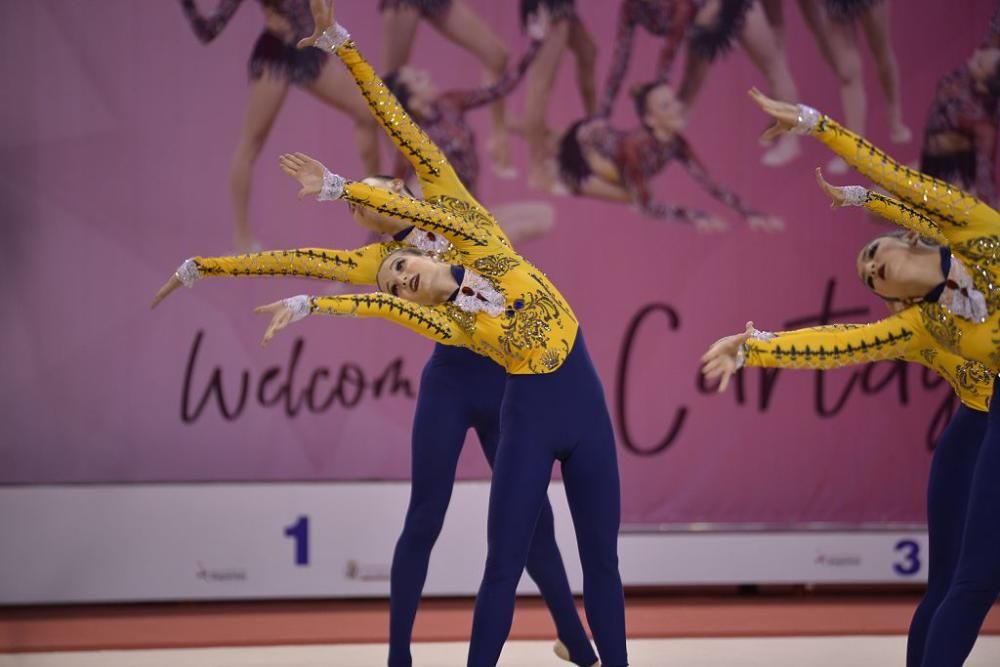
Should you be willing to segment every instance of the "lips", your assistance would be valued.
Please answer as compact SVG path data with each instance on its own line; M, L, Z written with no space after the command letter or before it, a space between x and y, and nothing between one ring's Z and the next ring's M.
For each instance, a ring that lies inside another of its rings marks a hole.
M420 279L419 275L416 275L411 278L410 283L410 288L412 292L416 292L419 286Z
M878 269L877 274L881 280L885 281L885 274L886 268L884 264Z

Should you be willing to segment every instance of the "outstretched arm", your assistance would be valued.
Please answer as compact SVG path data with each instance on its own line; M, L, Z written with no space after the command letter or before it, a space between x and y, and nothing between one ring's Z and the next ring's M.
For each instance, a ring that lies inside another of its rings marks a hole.
M832 119L805 105L793 105L768 98L754 88L750 94L756 103L775 120L775 124L765 133L765 137L773 137L788 131L815 136L858 171L886 190L915 207L929 211L944 228L966 229L972 224L983 231L995 231L1000 225L1000 214L978 199L954 186L903 165L865 139L845 128Z
M310 278L358 284L375 284L377 270L383 258L401 244L393 242L371 244L354 250L334 250L319 248L306 248L255 253L233 256L209 257L194 257L186 260L168 280L154 298L151 307L155 307L172 292L182 286L192 287L196 281L208 277L246 277L279 276Z
M949 245L949 241L937 223L920 211L910 207L895 199L867 189L861 186L833 186L823 179L821 170L817 168L816 177L821 189L831 198L831 207L857 206L920 235L933 240L940 245Z
M619 160L622 181L634 205L644 214L656 218L692 224L700 231L720 231L726 229L726 223L698 209L668 204L654 200L650 192L648 180L650 176L643 164L638 140L628 137L623 140Z
M448 162L444 154L410 117L358 49L356 44L346 29L334 22L332 3L328 4L326 0L310 0L315 26L313 35L300 41L299 48L313 46L334 54L343 62L354 78L372 113L401 153L405 155L415 170L425 197L429 199L443 193L453 194L460 193L465 197L472 199Z
M701 359L703 375L709 380L721 379L719 391L724 390L732 374L744 365L750 366L813 369L828 369L883 360L904 358L907 350L918 334L917 330L902 313L870 324L837 324L776 333L757 331L749 321L745 332L716 341Z
M219 35L241 4L243 0L220 0L214 13L207 17L200 14L194 0L181 0L181 6L197 37L202 43L209 43Z
M543 42L539 40L532 40L528 49L513 69L508 68L498 80L489 86L469 91L457 91L445 94L448 100L465 110L469 110L490 104L510 94L522 80L526 71L535 59Z
M392 295L377 293L321 297L301 295L256 308L256 313L271 314L272 319L265 333L262 344L266 345L275 335L289 324L312 314L348 317L377 317L389 320L436 342L448 345L467 345L470 341L460 325L445 314L442 308L419 305Z
M496 249L496 245L507 245L506 238L494 219L473 201L463 201L450 196L448 207L396 193L361 182L349 181L331 172L318 162L301 154L285 154L281 160L281 168L304 184L299 196L317 194L320 201L343 199L351 206L365 206L394 219L400 229L411 226L445 237L459 249L469 252ZM311 177L305 179L297 172L307 168L322 174L322 178Z
M783 229L783 222L779 219L766 216L761 212L746 205L736 193L718 183L707 171L683 137L677 137L681 147L678 153L678 158L693 179L701 185L711 196L731 209L747 220L751 228L772 231Z

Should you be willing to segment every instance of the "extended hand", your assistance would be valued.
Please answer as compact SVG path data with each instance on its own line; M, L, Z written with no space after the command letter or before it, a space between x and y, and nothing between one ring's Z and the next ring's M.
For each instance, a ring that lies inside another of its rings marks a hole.
M784 230L785 225L783 219L775 216L759 215L753 215L746 218L750 229L754 231L776 232Z
M151 309L155 308L162 301L171 293L182 286L182 283L175 273L174 272L170 277L167 282L163 285L154 297L150 306Z
M845 206L846 199L843 188L832 185L825 180L822 174L821 168L816 168L816 179L820 188L831 200L831 208L836 208Z
M698 232L705 233L716 233L726 231L729 226L727 222L719 218L712 216L697 217L694 221L695 228Z
M297 47L301 49L313 46L322 34L330 27L334 24L334 13L333 0L310 0L310 8L314 22L314 30L312 35L303 39L298 42Z
M769 141L793 129L798 124L799 112L798 105L771 99L754 87L749 91L749 95L758 106L775 120L775 124L763 132L762 139Z
M256 307L255 312L259 314L270 314L272 318L265 332L261 345L265 346L270 342L274 335L289 325L293 320L294 312L282 300L267 305Z
M303 186L297 195L301 197L318 195L322 191L325 167L318 161L302 153L282 154L279 159L279 165L283 172L297 180Z
M754 330L752 321L746 323L746 329L743 333L724 337L715 342L701 358L701 372L707 381L720 380L718 390L721 394L727 388L730 378L739 369L737 360L739 349L750 336Z

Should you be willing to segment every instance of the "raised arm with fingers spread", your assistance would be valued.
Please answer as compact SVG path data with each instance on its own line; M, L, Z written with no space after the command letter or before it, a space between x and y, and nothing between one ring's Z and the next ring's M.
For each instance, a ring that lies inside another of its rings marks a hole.
M949 245L949 239L939 225L922 211L911 207L898 200L860 186L834 186L825 181L819 169L816 170L816 177L821 189L831 198L833 208L851 206L862 207L874 214L942 245Z

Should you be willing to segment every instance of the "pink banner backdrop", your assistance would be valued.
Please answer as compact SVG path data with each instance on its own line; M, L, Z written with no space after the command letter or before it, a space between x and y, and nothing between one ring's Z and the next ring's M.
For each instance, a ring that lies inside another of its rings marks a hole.
M309 318L261 350L264 321L252 308L287 295L328 289L320 283L277 279L205 280L149 312L152 294L186 256L229 253L233 227L226 173L247 105L246 61L263 21L258 3L246 2L216 41L204 46L194 38L177 2L18 0L0 5L5 103L0 106L3 318L0 333L5 381L0 389L0 483L21 484L244 480L398 480L409 476L409 430L420 371L432 344L383 322ZM711 199L675 164L652 182L658 200L704 207L733 223L726 234L701 234L687 226L646 218L628 206L539 193L526 185L527 148L512 139L521 178L501 181L487 166L488 110L470 113L483 152L480 198L487 206L523 201L546 201L556 212L556 228L522 250L553 277L582 320L618 430L624 521L629 524L872 522L922 521L929 440L953 408L948 388L921 368L886 364L827 373L747 371L735 390L719 396L699 385L697 358L716 337L739 330L751 318L762 328L878 318L885 308L862 288L852 269L857 248L884 228L855 211L831 211L813 180L813 169L830 158L821 145L806 140L802 156L779 169L761 166L758 136L767 123L745 92L765 83L738 47L712 69L686 133L710 173L758 208L785 219L782 233L756 233ZM353 247L367 240L341 205L297 200L297 186L276 168L280 151L306 151L344 175L363 177L348 118L293 86L254 171L251 218L264 247ZM866 62L870 137L906 161L917 160L925 115L938 78L966 60L987 29L992 0L953 3L896 0L891 7L893 43L899 60L905 117L914 131L913 143L890 147L875 70ZM787 52L803 101L840 116L838 88L793 3L787 2ZM412 61L430 70L441 90L476 87L483 78L478 64L424 23L417 34ZM373 0L340 0L337 14L377 68L382 57L381 23ZM577 1L599 48L598 83L608 67L618 2ZM548 119L558 132L582 116L571 59L564 57ZM526 48L514 2L469 1L517 55ZM651 79L660 42L639 30L626 86ZM489 473L472 435L459 467L462 478L485 478ZM632 128L637 120L625 90L616 104L614 124ZM523 86L508 101L509 116L523 117ZM382 146L382 163L390 170L390 147ZM860 179L828 175L839 184Z

